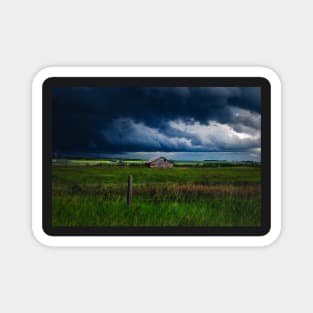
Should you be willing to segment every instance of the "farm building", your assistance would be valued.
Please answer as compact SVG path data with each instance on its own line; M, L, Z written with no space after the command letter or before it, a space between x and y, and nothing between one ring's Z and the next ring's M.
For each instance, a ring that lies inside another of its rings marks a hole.
M147 167L154 168L171 168L175 165L170 161L168 160L164 157L159 157L151 159L149 161L145 162L145 164Z

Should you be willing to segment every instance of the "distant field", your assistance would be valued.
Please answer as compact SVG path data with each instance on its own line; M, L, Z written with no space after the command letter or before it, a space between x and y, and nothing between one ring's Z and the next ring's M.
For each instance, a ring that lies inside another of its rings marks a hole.
M141 160L112 160L104 159L106 160L98 159L96 160L69 160L70 163L86 165L87 164L93 165L96 164L110 165L123 164L144 164L145 161Z
M233 167L196 167L186 164L170 169L151 169L142 166L143 161L133 160L136 164L128 165L92 166L92 162L112 162L112 160L72 160L71 163L79 162L82 166L54 165L52 174L53 208L53 226L60 226L259 226L261 215L260 184L260 168L247 166ZM134 181L132 206L128 209L126 200L128 175L132 175Z
M146 161L142 160L130 159L97 159L93 160L87 159L54 159L53 162L54 165L69 165L76 166L74 165L80 166L78 165L87 166L85 165L94 166L139 166L144 167ZM242 166L255 167L259 167L259 164L254 162L242 161L241 162L237 161L232 162L221 160L216 160L194 161L185 161L171 160L177 168L178 167L184 166L191 167L189 166L198 167L238 167Z

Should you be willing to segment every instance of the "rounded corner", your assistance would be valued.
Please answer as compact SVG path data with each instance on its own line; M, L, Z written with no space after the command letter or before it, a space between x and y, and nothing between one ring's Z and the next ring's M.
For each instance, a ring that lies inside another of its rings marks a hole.
M262 236L262 242L261 246L266 247L270 246L276 243L280 239L281 235L281 232L282 228L280 225L273 228L272 227L263 235Z
M268 83L271 87L274 84L280 87L281 89L282 82L280 76L277 71L271 68L267 67L263 66L265 67L259 67L258 69L260 70L261 78L262 78L267 81L267 85Z
M53 82L56 78L57 77L47 77L46 79L42 81L42 88L44 89L49 88L49 87Z
M33 75L32 84L33 88L40 87L38 86L43 86L53 78L56 67L46 67L41 69L37 72L36 72L34 76Z
M51 247L52 245L50 242L50 235L43 229L45 228L39 229L37 229L35 224L34 226L33 224L32 230L32 234L36 241L40 244L46 247Z

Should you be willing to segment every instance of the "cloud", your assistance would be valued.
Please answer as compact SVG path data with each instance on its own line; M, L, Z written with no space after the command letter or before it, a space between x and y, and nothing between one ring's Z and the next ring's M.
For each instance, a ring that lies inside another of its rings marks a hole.
M102 132L104 142L111 146L114 151L167 151L184 151L186 152L191 151L195 152L200 151L233 151L251 149L259 146L260 137L259 133L238 132L228 125L212 121L208 121L207 125L202 124L194 120L187 123L182 120L171 120L165 125L161 129L150 127L141 122L137 122L129 118L120 118L112 121ZM172 132L171 136L167 135Z
M237 131L228 124L222 124L218 122L212 121L208 121L207 125L201 124L197 121L190 123L186 123L180 120L176 121L170 121L169 125L173 128L181 131L184 133L189 134L195 137L200 141L202 150L205 151L232 150L245 149L259 146L260 142L260 134L257 132L254 134L248 132L240 131L242 132ZM244 130L250 130L248 127Z
M169 137L160 132L160 130L146 126L142 122L137 123L130 119L125 118L121 118L113 121L109 127L105 130L102 133L106 142L121 148L121 150L132 151L187 151L192 148L191 140L184 137Z
M255 87L91 87L64 87L54 89L52 102L53 114L52 122L53 126L53 151L60 152L109 153L117 153L141 151L145 152L162 151L166 152L211 151L246 151L247 153L260 147L260 136L261 118L260 113L261 99L260 88Z

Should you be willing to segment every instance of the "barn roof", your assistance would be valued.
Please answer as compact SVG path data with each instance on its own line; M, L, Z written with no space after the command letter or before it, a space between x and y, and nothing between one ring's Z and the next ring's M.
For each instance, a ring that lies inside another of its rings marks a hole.
M150 163L155 161L159 159L162 159L167 160L165 157L161 156L160 157L156 157L151 159L147 161L146 162L146 163Z

